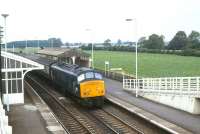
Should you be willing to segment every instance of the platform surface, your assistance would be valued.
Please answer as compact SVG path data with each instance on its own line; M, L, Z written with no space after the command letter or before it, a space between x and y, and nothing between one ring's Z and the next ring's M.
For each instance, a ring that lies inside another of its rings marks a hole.
M25 92L25 102L24 104L14 105L10 107L10 112L8 113L9 119L9 125L11 125L13 129L13 134L51 134L46 128L44 121L36 107L28 95Z
M181 127L193 132L194 133L200 134L200 115L193 115L183 111L178 110L174 108L169 107L165 105L159 104L143 98L141 97L136 98L134 94L127 92L123 90L122 83L117 81L105 78L106 87L107 91L106 92L111 95L115 97L130 103L146 111L158 116L163 119L168 121Z

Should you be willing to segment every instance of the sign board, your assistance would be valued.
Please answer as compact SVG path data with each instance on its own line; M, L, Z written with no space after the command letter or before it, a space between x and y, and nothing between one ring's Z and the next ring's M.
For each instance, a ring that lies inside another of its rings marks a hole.
M109 61L105 61L105 64L108 65L109 63Z

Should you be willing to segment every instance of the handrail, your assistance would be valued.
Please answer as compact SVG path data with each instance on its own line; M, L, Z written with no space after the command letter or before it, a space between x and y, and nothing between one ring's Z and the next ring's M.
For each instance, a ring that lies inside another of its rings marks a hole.
M147 78L137 79L137 82L136 79L123 79L123 88L127 90L134 91L136 91L137 88L139 92L139 94L146 93L153 93L164 94L183 95L188 95L196 97L200 97L200 77L166 77L162 78Z

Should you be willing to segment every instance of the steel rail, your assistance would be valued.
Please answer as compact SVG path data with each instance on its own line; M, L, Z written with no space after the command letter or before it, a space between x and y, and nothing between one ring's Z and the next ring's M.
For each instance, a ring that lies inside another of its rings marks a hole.
M70 114L73 119L76 120L77 124L78 123L83 127L84 127L87 132L87 133L94 134L94 131L89 130L85 124L80 122L74 115L74 114L69 111L55 96L46 89L38 82L29 76L27 76L27 77L37 84L39 87L40 85L40 88L48 94L57 104L69 114Z

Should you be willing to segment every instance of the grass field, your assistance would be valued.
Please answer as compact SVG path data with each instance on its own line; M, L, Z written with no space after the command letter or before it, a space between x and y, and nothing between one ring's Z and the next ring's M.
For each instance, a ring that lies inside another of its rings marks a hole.
M143 53L139 53L138 56L138 76L141 77L173 77L194 76L200 76L200 57L185 56L181 56L166 54L157 54ZM135 53L131 52L124 52L104 51L94 51L94 64L95 68L101 69L104 70L104 62L109 60L110 64L110 68L122 68L126 73L135 74ZM32 53L36 52L39 48L29 48L25 49L15 49L16 52L22 51L26 53ZM8 50L12 51L12 48ZM86 51L89 53L92 51Z
M196 57L185 56L181 56L165 54L155 54L143 53L139 53L138 56L138 73L139 77L173 77L178 76L176 77L185 76L200 76L200 58ZM122 52L102 51L94 51L94 64L95 68L104 69L104 62L109 60L111 68L122 68L125 72L133 74L135 73L135 53L131 52ZM90 54L90 51L86 51L89 52Z

